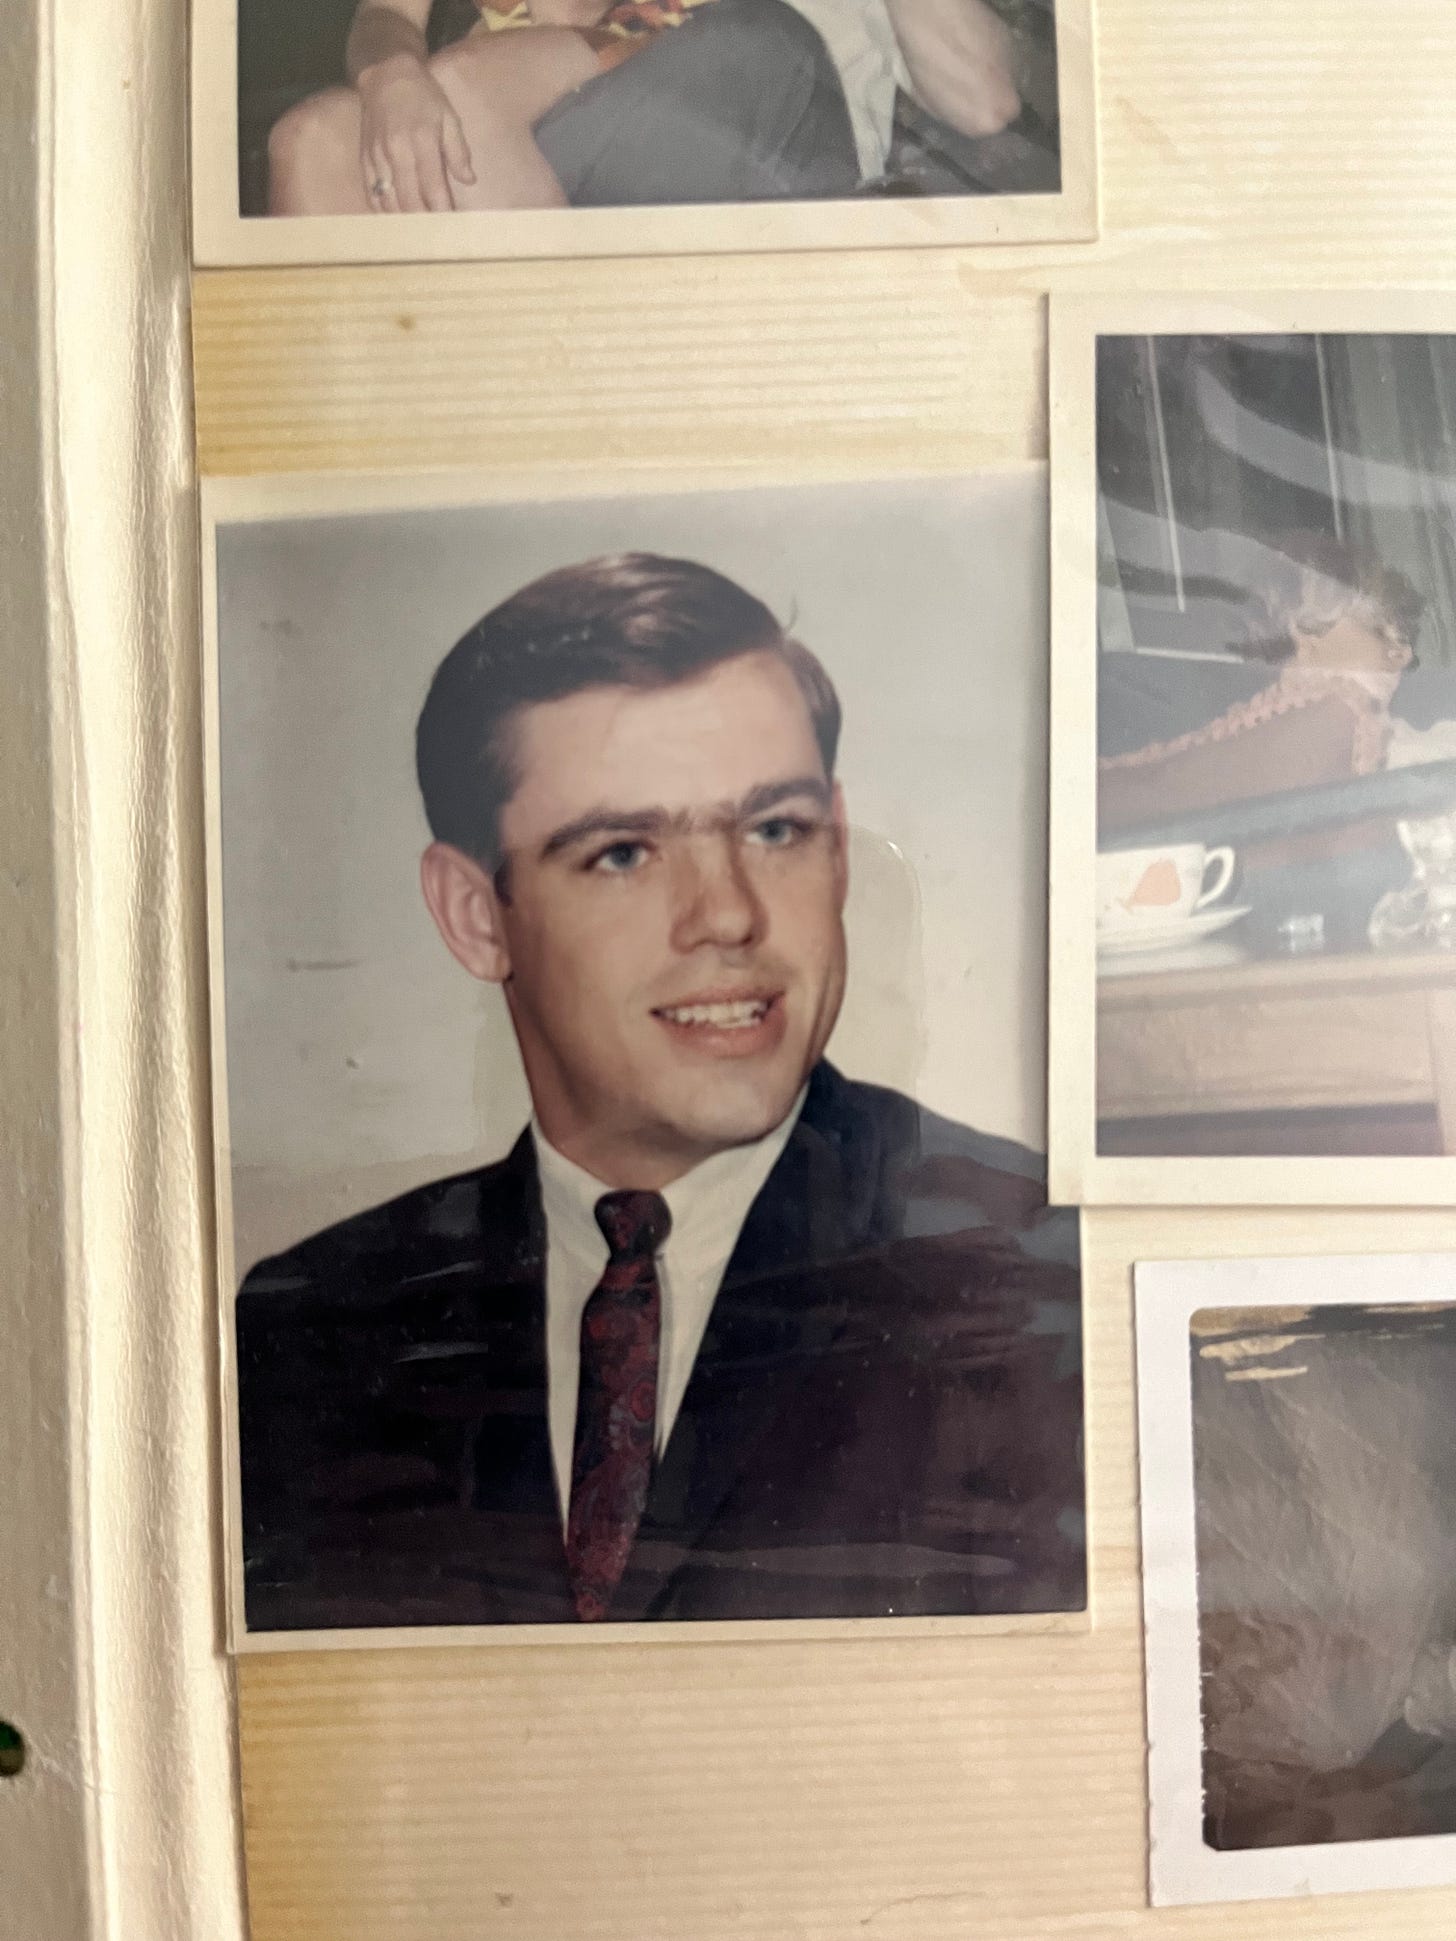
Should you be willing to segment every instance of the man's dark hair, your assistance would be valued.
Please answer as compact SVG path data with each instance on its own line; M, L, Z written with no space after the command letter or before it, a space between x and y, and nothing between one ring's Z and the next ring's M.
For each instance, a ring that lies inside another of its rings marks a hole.
M415 734L417 774L432 835L493 868L500 864L499 816L518 786L511 729L522 709L596 687L659 688L691 679L718 664L751 652L768 651L782 656L803 695L827 776L833 773L841 719L839 700L818 658L783 630L767 606L730 579L700 563L643 553L624 553L581 562L538 578L485 615L454 646L434 674Z

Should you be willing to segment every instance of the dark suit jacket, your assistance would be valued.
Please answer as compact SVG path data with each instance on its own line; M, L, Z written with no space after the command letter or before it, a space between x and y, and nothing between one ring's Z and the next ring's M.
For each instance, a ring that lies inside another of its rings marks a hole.
M611 1615L621 1620L975 1613L1079 1608L1084 1599L1076 1214L1048 1211L1030 1153L939 1120L893 1092L850 1082L821 1064L785 1150L751 1208L723 1281ZM237 1301L246 1608L250 1629L572 1621L547 1425L543 1220L530 1134L500 1163L424 1187L345 1221L251 1271Z

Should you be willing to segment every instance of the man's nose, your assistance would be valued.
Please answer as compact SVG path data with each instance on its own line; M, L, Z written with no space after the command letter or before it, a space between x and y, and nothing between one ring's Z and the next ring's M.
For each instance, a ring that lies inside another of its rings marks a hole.
M710 838L690 843L680 863L673 938L676 949L688 951L707 943L722 948L741 948L759 941L765 929L764 910L751 880L740 847L730 839Z

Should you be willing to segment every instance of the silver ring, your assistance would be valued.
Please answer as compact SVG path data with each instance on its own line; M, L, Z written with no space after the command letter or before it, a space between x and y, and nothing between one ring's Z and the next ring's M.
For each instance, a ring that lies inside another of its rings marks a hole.
M380 199L386 194L391 186L390 180L383 178L378 178L369 186L369 194L372 199Z

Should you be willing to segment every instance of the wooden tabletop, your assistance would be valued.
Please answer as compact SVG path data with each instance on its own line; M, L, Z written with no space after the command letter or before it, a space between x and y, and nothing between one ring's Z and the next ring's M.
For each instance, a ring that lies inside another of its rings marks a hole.
M1456 953L1366 951L1340 954L1313 953L1101 978L1098 993L1098 1113L1100 1120L1195 1119L1234 1114L1365 1113L1378 1108L1430 1107L1437 1115L1443 1151L1456 1151Z
M1274 956L1249 956L1240 962L1195 965L1189 968L1098 976L1098 1008L1111 1012L1144 1009L1147 1005L1211 1001L1226 1003L1253 998L1273 998L1352 991L1447 988L1456 985L1456 951L1380 952L1368 950L1346 953L1308 952Z

